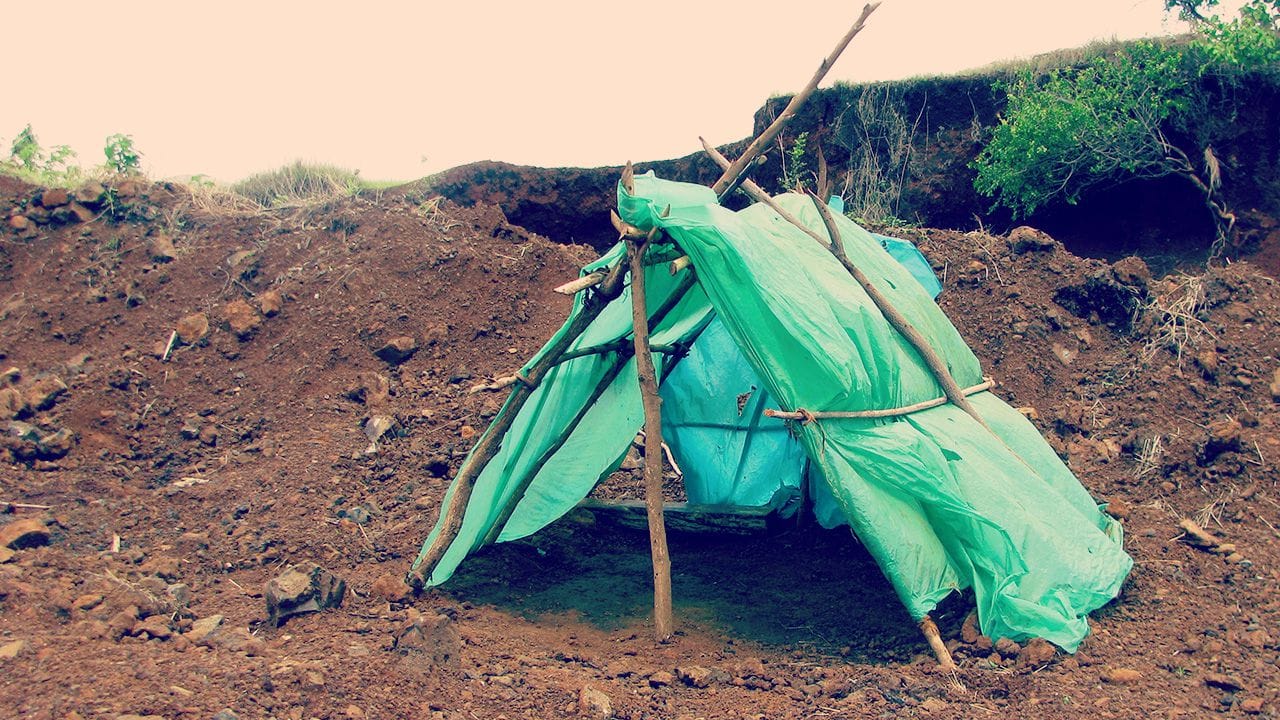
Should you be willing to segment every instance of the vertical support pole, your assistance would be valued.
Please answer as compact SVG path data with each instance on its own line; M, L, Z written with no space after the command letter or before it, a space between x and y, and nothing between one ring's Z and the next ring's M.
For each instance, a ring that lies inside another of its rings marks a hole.
M628 239L627 244L632 280L633 334L638 378L644 412L645 444L645 494L651 552L654 588L654 626L656 639L660 642L668 640L673 634L673 620L670 565L663 512L662 469L661 399L658 394L658 385L649 342L649 319L646 304L643 256L649 242L656 233L656 227L645 240Z
M919 624L921 630L938 661L941 668L945 671L952 671L957 667L940 635L938 628L932 619L927 614Z

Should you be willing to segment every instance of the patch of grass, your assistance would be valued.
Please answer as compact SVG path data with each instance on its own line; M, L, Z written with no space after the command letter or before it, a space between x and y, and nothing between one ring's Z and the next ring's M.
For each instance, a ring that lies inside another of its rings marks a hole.
M961 71L955 74L962 77L975 76L1013 76L1023 73L1029 72L1034 76L1042 75L1058 69L1082 66L1098 58L1107 58L1113 56L1123 49L1131 46L1138 41L1110 39L1112 40L1094 40L1081 47L1059 49L1038 54L1028 58L1001 60L973 69ZM1168 46L1180 45L1189 42L1189 35L1179 38L1156 38L1145 41Z
M265 208L283 207L307 205L352 195L368 187L358 176L358 172L331 165L311 164L296 161L275 170L259 173L233 184L231 190Z

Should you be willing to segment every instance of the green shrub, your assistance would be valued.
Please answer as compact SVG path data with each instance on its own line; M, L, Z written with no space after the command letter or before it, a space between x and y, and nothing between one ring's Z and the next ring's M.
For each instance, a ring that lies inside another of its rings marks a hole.
M131 136L117 133L106 138L104 152L107 161L106 166L107 170L119 174L138 174L140 170L141 153L137 151Z
M1132 178L1180 174L1187 171L1187 156L1168 141L1163 129L1172 116L1185 109L1189 101L1188 74L1182 51L1147 42L1135 43L1109 57L1097 56L1079 68L1058 68L1041 77L1024 71L1006 84L1007 104L1003 117L976 161L975 189L1023 216L1058 198L1074 204L1083 192L1100 185L1114 184Z
M15 138L11 144L9 157L0 164L0 172L15 176L36 185L70 187L81 181L82 177L81 169L72 163L77 154L67 145L59 145L52 148L46 153L29 123Z

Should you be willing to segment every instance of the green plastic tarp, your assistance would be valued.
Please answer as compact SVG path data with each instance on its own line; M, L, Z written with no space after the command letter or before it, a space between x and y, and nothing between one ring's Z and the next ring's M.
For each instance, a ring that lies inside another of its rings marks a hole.
M820 495L842 515L882 569L911 615L920 620L954 590L973 587L984 634L1020 640L1040 636L1072 652L1088 632L1087 614L1114 598L1131 566L1119 530L1024 417L988 391L970 397L991 430L950 404L902 416L873 419L827 419L794 427ZM942 397L941 389L917 355L827 250L762 204L729 212L706 187L659 180L650 174L634 178L634 195L619 187L619 211L625 221L645 230L656 225L692 262L697 281L653 330L653 345L696 346L714 320L734 343L766 396L780 408L823 412L898 408ZM499 542L529 535L566 513L621 461L643 420L633 361L625 351L581 356L554 367L520 411L498 455L482 470L466 509L461 532L429 575L428 584L445 582L467 554L484 544L509 501L518 504L496 538ZM984 382L977 359L925 289L866 231L843 217L836 218L848 255L926 338L963 388ZM584 349L631 337L630 295L624 291L572 346ZM667 302L681 281L656 261L646 270L650 314ZM810 199L789 193L775 199L808 226L826 233ZM653 355L660 374L669 377L678 352ZM621 245L583 271L605 267L623 256ZM675 405L707 398L683 400L667 391L665 409L678 417ZM682 461L687 469L703 461L686 450ZM586 402L598 384L605 388L597 402ZM439 522L424 546L424 554L440 530ZM777 431L749 417L765 433ZM529 469L548 458L531 479Z

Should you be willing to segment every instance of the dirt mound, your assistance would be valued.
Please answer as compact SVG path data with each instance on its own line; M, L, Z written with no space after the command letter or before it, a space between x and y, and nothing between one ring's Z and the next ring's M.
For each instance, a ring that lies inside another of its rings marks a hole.
M643 534L579 512L528 540L485 549L443 590L411 599L399 581L433 521L449 477L502 398L466 393L473 380L514 369L560 325L569 301L550 292L593 253L527 233L483 201L469 208L401 193L270 212L219 210L180 188L162 185L114 186L87 204L0 179L0 411L2 417L0 560L0 702L31 718L218 717L835 717L1018 715L1057 718L1274 711L1280 606L1277 600L1276 398L1280 289L1243 263L1200 276L1152 279L1140 262L1081 260L1041 233L1022 229L1006 237L928 230L914 236L946 281L941 302L1011 402L1024 408L1094 494L1124 520L1136 568L1122 598L1092 618L1093 633L1075 657L980 637L966 620L972 600L955 597L937 615L962 667L956 679L938 674L923 642L868 556L849 535L785 523L745 537L675 535L672 547L680 636L662 647L649 640L647 543ZM1189 518L1235 548L1194 546L1177 538ZM266 583L273 608L317 610L268 622Z
M593 168L545 168L486 161L453 168L433 177L395 189L393 194L419 199L439 194L461 205L494 205L501 209L514 223L533 230L558 242L586 244L603 253L617 241L617 234L610 225L608 212L615 204L615 189L622 166ZM677 159L636 163L636 173L653 171L663 178L709 185L719 177L721 170L704 152ZM745 145L744 140L726 147L726 152L735 157Z

